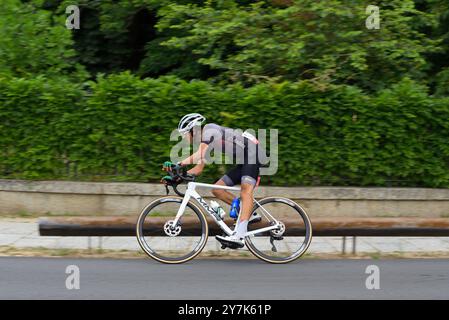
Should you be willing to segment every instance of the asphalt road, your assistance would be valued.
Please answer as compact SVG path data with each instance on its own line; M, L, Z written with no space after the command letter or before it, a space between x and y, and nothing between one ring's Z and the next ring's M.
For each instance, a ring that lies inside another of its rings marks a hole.
M182 265L164 265L151 260L131 259L84 259L0 257L0 299L230 299L234 300L239 299L449 299L449 259L351 260L316 260L306 259L285 265L271 265L255 259L239 260L209 260L197 259ZM77 265L80 273L80 289L67 290L66 285L66 268L70 265ZM376 265L379 269L380 289L367 290L365 282L368 276L365 272L368 265Z

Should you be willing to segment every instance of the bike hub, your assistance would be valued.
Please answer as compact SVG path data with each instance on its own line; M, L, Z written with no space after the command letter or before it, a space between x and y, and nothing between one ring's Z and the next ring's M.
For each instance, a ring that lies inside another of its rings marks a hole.
M164 230L167 236L174 237L179 235L181 231L181 226L179 225L174 226L174 221L173 220L167 221L164 225Z

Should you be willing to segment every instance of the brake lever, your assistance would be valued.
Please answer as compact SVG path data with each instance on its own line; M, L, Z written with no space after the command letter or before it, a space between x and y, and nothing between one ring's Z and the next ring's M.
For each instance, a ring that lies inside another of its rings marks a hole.
M196 177L195 175L191 174L186 174L184 178L185 181L190 181L188 182L195 181Z

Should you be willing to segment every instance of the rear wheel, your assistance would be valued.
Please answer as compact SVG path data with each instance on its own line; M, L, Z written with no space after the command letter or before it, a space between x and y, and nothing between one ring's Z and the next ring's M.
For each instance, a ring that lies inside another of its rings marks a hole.
M208 234L208 227L207 222L203 213L194 203L188 202L183 215L176 226L173 223L177 212L182 202L183 198L179 197L164 197L154 201L144 208L138 219L136 227L137 240L145 253L152 258L163 263L176 264L185 262L190 260L197 256L202 250L207 242Z
M287 263L295 260L302 256L307 250L312 240L312 226L309 218L305 211L301 206L289 199L278 197L271 197L260 200L254 207L252 214L256 213L262 217L261 222L248 225L248 231L252 231L270 226L274 224L274 218L280 223L280 227L277 229L244 238L247 247L254 255L263 260L272 263Z

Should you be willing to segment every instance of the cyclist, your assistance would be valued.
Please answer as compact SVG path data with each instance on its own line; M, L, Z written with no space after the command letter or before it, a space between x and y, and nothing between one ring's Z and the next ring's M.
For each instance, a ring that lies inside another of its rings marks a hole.
M241 248L245 245L243 240L247 232L248 221L261 218L256 215L251 217L251 213L253 205L253 192L255 187L259 181L259 176L260 164L257 155L259 146L258 140L252 135L247 132L243 132L211 123L203 125L206 119L200 113L191 113L182 117L178 125L178 130L189 142L193 141L194 135L199 134L201 138L198 150L190 156L178 163L179 165L183 166L194 164L196 165L187 172L197 176L201 174L206 164L206 157L208 149L213 146L214 150L220 150L238 163L235 167L230 170L214 184L219 185L232 186L237 184L241 184L241 190L240 194L241 202L241 213L235 227L234 232L231 236L216 236L217 240L222 243L229 244L233 247ZM214 196L226 203L231 204L234 199L234 195L226 190L218 189L212 189Z

